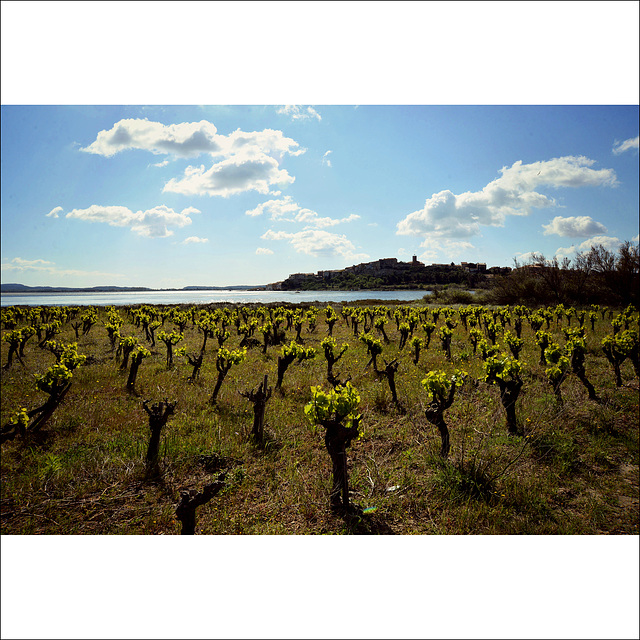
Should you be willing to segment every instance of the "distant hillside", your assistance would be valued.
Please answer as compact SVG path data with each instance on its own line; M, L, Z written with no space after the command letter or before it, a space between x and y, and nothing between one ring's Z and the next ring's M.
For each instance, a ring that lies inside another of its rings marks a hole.
M188 286L181 289L154 289L146 287L133 287L111 286L107 285L90 287L62 287L40 286L29 286L17 283L0 284L0 293L21 293L25 294L36 293L85 293L143 291L189 291L200 290L204 291L209 290L248 290L264 288L264 285L260 286L239 285L227 286Z
M129 291L151 291L146 287L136 287L100 286L82 288L74 287L31 286L16 283L0 284L0 292L5 293L56 293L79 292L106 292Z
M30 289L24 285L20 284L11 283L9 284L4 284L0 285L0 292L20 292Z
M326 270L315 273L302 273L292 274L283 281L270 284L267 288L277 290L331 290L402 288L422 288L430 286L448 284L459 284L472 289L479 286L496 273L506 273L511 269L499 267L487 268L485 263L439 264L425 265L414 256L411 262L401 262L394 258L386 258L359 264L337 270Z

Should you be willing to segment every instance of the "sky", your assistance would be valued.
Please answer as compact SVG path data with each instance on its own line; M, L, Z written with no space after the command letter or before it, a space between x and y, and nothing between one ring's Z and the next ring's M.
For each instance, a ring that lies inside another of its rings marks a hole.
M313 105L191 106L2 106L2 281L34 285L91 286L104 284L169 288L196 285L254 285L277 281L294 272L314 272L389 257L407 262L414 254L426 264L468 261L503 267L526 261L532 251L563 259L598 243L613 251L625 240L638 241L638 106L433 106Z
M14 43L13 57L3 55L2 140L1 283L56 286L143 286L162 289L189 286L259 285L281 280L293 273L308 273L391 257L433 263L485 262L488 267L526 262L533 253L568 259L598 243L614 252L622 241L638 241L638 100L632 65L622 69L622 95L605 90L600 99L569 102L563 92L567 68L556 69L554 58L544 60L546 77L530 74L515 91L526 57L510 67L507 56L499 60L497 85L509 90L481 93L491 76L468 75L467 90L458 92L460 76L436 71L437 92L416 90L421 64L389 66L389 50L381 57L374 47L372 77L378 79L385 60L387 77L413 78L413 92L370 93L363 84L362 99L344 77L341 91L307 89L305 65L297 67L290 49L286 69L300 84L299 97L288 83L276 84L283 71L271 55L265 72L254 55L240 59L236 83L243 86L246 69L264 82L257 94L211 89L208 101L199 92L180 92L180 104L167 92L154 93L155 82L140 90L140 68L129 69L110 52L107 64L119 72L110 84L98 65L70 70L74 82L61 85L53 70L79 64L78 44L67 51L62 36L42 55L30 58L28 44L3 27L3 51ZM613 75L608 65L580 66L570 62L576 87ZM635 3L606 3L617 21L638 9ZM457 73L474 65L465 54L446 58ZM182 75L161 66L155 77L169 86ZM15 3L3 3L3 25L20 16ZM212 63L212 78L231 76L228 67ZM403 18L412 17L407 3L392 3ZM31 37L52 38L44 15L42 30ZM325 52L323 60L334 71L344 59L332 60ZM557 76L549 94L538 92L552 78L551 69ZM493 3L466 3L469 12L484 4L484 14ZM373 18L385 22L376 11L389 3L374 3ZM58 53L64 64L45 66ZM144 3L125 3L136 10L145 11ZM563 9L566 3L534 3ZM253 38L263 30L257 18ZM617 56L615 36L608 48ZM570 56L570 40L562 51Z

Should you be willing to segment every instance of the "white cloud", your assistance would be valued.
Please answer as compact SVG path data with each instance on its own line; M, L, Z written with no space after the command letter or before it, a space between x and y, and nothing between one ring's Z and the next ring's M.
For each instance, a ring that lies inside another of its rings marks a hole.
M280 130L267 129L257 132L245 132L238 129L226 137L220 136L219 140L223 154L228 156L242 154L249 156L253 155L272 154L282 157L286 154L296 156L306 153L306 149L300 148L298 143L292 139L284 136Z
M18 257L12 259L10 263L4 263L2 268L9 268L17 270L32 269L46 269L45 265L54 265L54 262L48 261L42 259L28 260Z
M284 198L279 200L273 199L260 204L253 209L245 211L245 214L253 217L262 215L266 212L271 214L271 219L275 220L297 212L301 208L293 200L291 196L285 196Z
M161 168L162 167L166 166L169 164L169 160L165 160L158 163L154 163L152 166Z
M555 251L555 256L559 261L566 257L570 257L574 256L577 251L577 245L573 245L569 247L560 247ZM528 254L524 254L528 258L535 253L530 251Z
M270 214L270 219L274 221L295 222L305 224L305 228L323 228L351 222L360 218L358 214L351 214L348 216L340 219L336 219L328 217L320 217L318 213L307 208L301 208L290 195L283 198L270 200L260 204L253 209L245 211L245 214L253 217L265 214Z
M270 249L261 247L259 247L255 250L256 255L271 255L275 253Z
M517 260L520 265L528 263L533 257L540 254L540 252L534 251L524 253L515 255ZM562 257L557 252L556 253L557 257Z
M436 261L438 255L436 251L431 250L427 250L422 253L418 256L419 261L423 262L424 264L428 265Z
M280 130L266 129L262 131L246 132L239 129L228 135L219 134L213 124L205 120L167 125L142 119L123 119L113 125L112 129L100 131L93 143L81 149L85 152L110 157L122 151L135 149L157 154L169 154L182 158L190 158L205 154L219 161L209 168L188 166L181 179L172 179L164 186L164 191L187 194L227 196L245 191L256 190L261 193L269 193L269 185L290 185L295 179L284 170L280 170L279 165L285 155L299 156L307 151L294 140L285 136ZM159 167L166 166L168 159L153 165Z
M469 242L465 241L446 241L444 249L446 255L452 258L462 256L467 252L471 250L475 249L474 245Z
M57 206L48 213L45 217L59 218L58 217L60 216L58 214L64 210L61 206Z
M208 243L210 239L206 238L202 238L195 236L190 236L180 243L186 245L188 245L186 244Z
M184 177L180 180L172 179L163 187L163 192L173 192L188 195L216 195L225 197L246 191L254 190L264 194L269 193L270 184L284 185L293 183L295 178L289 175L287 171L278 169L278 162L269 156L263 154L250 159L234 157L221 161L206 171L204 165L197 167L190 166L185 170Z
M616 237L612 237L599 235L600 236L595 236L581 243L578 247L578 252L589 251L594 245L601 245L609 251L617 251L622 242L621 240Z
M637 152L639 148L639 141L640 137L636 136L635 138L631 138L624 141L620 143L616 142L612 150L614 154L618 155L619 154L629 150L634 150Z
M321 122L321 116L316 110L309 106L306 109L298 105L286 105L276 109L276 113L289 116L294 120L306 120L314 118Z
M54 262L39 259L31 260L27 260L17 257L0 265L2 272L16 272L20 273L29 272L40 272L58 276L92 276L114 278L124 277L124 274L93 271L86 271L70 269L61 269L55 266Z
M446 257L450 261L451 259L463 256L471 250L475 249L474 245L467 241L453 240L445 238L427 237L423 241L419 246L427 250L420 255L420 261L434 261L438 258Z
M586 240L579 244L568 247L559 247L554 255L559 258L568 257L578 253L591 251L592 246L601 245L609 251L616 252L622 243L620 239L614 237L599 235Z
M360 218L360 216L356 214L350 214L349 216L339 219L334 219L327 217L319 218L315 212L309 212L312 214L304 218L296 215L296 221L307 222L307 228L311 226L317 228L322 228L334 226L340 224L352 222ZM303 211L309 211L308 209Z
M294 248L298 252L318 257L341 257L348 260L357 260L369 258L367 254L357 253L354 244L344 236L317 229L310 229L295 233L289 233L281 231L276 232L270 229L260 237L266 240L287 240Z
M590 235L607 233L606 227L600 223L595 221L589 216L565 217L557 216L547 225L542 225L544 229L544 235L558 235L566 237L585 237Z
M123 119L113 125L112 129L100 131L97 136L95 141L88 146L81 149L86 152L110 157L119 152L128 149L137 149L149 151L155 154L172 154L182 157L192 157L205 153L219 153L221 149L216 127L212 123L203 120L197 123L181 123L168 125L143 119Z
M95 141L86 147L80 149L85 152L110 157L124 150L138 149L157 154L168 154L184 158L196 157L203 154L227 157L238 154L267 153L298 155L304 152L294 140L284 136L281 131L268 129L258 132L244 132L239 129L228 135L218 134L215 125L205 120L198 122L187 122L168 125L143 119L123 119L113 125L112 129L100 131Z
M86 209L75 209L66 214L66 218L73 218L93 222L100 222L119 227L128 227L139 235L147 237L167 237L173 235L173 231L167 228L171 226L182 227L189 225L192 221L189 216L200 211L190 206L181 212L176 212L171 208L161 205L145 211L134 212L123 206L105 206L93 205Z
M322 158L322 164L327 166L331 169L331 162L329 158L328 157L332 152L333 151L329 150L327 151L326 151Z
M582 157L569 156L525 165L520 160L509 168L504 167L499 171L502 175L477 192L467 192L457 195L448 190L443 190L427 199L423 208L408 215L397 224L397 235L422 235L443 238L468 238L479 234L482 226L503 226L507 215L529 215L534 208L543 208L557 206L553 199L534 190L539 187L558 187L615 186L617 182L614 171L609 169L596 170L591 168L595 161Z

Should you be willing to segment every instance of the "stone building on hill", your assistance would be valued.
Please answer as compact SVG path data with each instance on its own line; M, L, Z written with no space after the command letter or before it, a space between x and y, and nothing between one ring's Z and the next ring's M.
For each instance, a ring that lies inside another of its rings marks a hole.
M471 285L479 278L483 278L488 271L485 263L476 263L462 262L459 266L453 263L424 265L414 254L410 262L402 262L394 258L386 258L350 266L340 270L323 270L316 273L293 273L285 281L269 284L266 289L277 290L339 288L373 288L381 286L405 286L431 284L464 283Z

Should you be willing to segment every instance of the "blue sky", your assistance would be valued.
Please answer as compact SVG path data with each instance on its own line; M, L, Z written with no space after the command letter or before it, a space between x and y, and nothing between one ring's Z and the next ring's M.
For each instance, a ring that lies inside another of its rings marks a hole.
M193 285L255 285L281 280L291 273L335 269L388 256L408 261L415 254L425 263L477 261L508 267L534 253L571 258L595 242L615 251L620 242L638 240L638 4L626 2L582 3L576 15L576 3L514 3L368 3L366 13L362 3L158 3L150 13L148 3L41 3L33 14L30 3L2 3L2 283L70 286L118 285L169 288ZM544 48L537 34L545 32Z
M508 266L534 252L569 257L597 242L614 251L621 241L638 239L638 106L336 106L332 105L266 106L2 106L2 281L38 285L87 286L110 284L164 288L197 285L260 284L279 280L294 272L316 272L388 256L408 261L413 254L426 263L472 261Z

